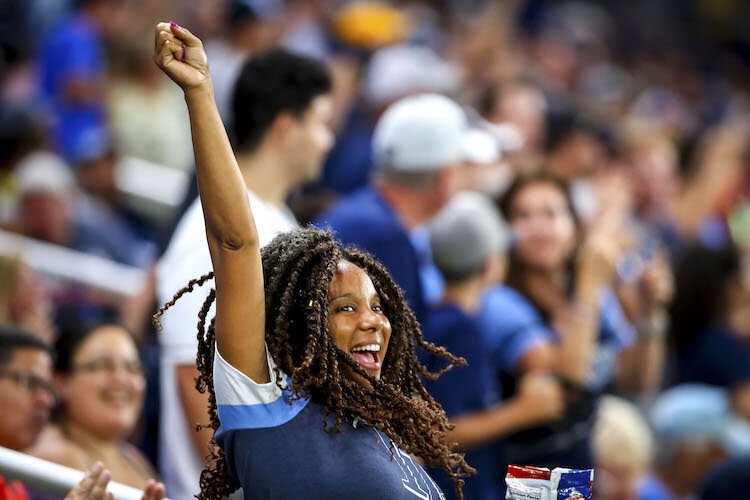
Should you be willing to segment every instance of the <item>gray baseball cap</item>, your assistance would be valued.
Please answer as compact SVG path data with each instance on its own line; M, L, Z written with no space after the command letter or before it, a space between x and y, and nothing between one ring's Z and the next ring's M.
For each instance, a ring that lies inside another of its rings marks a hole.
M446 206L433 218L428 227L433 260L440 271L449 279L458 279L466 277L477 269L490 257L508 248L511 240L510 232L501 215L491 200L481 193L467 191L456 194Z

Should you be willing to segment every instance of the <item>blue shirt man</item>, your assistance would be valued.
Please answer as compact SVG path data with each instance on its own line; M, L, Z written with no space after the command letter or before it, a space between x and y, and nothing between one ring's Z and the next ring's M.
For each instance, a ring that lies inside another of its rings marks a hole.
M367 187L345 198L319 220L319 224L334 229L338 238L345 243L356 246L369 252L385 265L397 284L401 287L405 294L407 302L420 320L424 319L425 303L420 278L417 254L406 230L399 221L394 211L374 187Z
M388 108L376 125L373 143L374 162L376 166L373 183L368 187L347 196L315 221L315 225L331 228L343 243L355 245L370 253L384 265L404 292L408 303L420 321L424 321L426 309L421 269L429 269L430 265L417 251L411 239L412 232L427 222L451 197L455 190L454 171L464 158L464 140L469 129L465 113L456 103L446 97L434 94L405 97Z

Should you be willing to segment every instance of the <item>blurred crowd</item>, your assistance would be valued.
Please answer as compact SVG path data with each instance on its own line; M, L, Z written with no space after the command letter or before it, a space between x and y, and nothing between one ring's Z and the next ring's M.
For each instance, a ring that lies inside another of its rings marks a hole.
M309 224L332 228L341 239L371 252L390 270L422 325L425 337L469 361L427 385L456 425L450 436L479 473L465 484L466 499L502 498L506 464L595 468L595 498L605 500L750 499L750 156L750 5L740 0L545 1L541 0L201 0L4 0L0 10L0 408L0 445L83 470L100 460L118 481L142 489L151 478L164 479L170 498L188 498L198 492L198 475L211 437L194 426L207 423L206 397L195 392L196 323L203 296L166 313L162 334L151 325L150 316L190 280L210 271L205 243L194 175L189 121L181 91L153 65L153 25L174 19L204 40L217 104L238 153L252 202L270 205L262 217L278 231ZM327 99L296 110L295 85ZM309 126L309 136L292 136L282 114ZM298 80L285 76L283 64L304 67ZM323 62L323 71L280 53ZM453 489L436 470L435 477L449 497ZM423 358L429 369L440 370L437 359Z

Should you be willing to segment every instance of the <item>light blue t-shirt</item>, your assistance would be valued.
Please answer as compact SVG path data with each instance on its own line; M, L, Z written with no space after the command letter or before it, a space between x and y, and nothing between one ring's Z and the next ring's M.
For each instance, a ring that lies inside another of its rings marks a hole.
M216 350L214 362L214 386L221 425L216 434L217 442L224 450L231 471L243 488L246 499L282 499L303 498L307 500L342 498L370 499L435 500L446 498L433 480L411 456L403 452L383 433L363 423L342 425L340 434L323 429L324 406L310 399L293 400L288 377L282 374L287 388L282 390L276 385L273 359L267 356L272 382L257 384L226 362Z
M557 335L542 317L537 309L519 292L508 286L498 286L489 290L485 295L478 317L480 328L493 358L495 369L501 373L515 374L518 364L525 354L538 345L558 341ZM635 337L634 330L625 317L613 291L607 290L600 296L600 327L595 355L586 384L587 388L594 391L601 391L614 377L617 357L622 350L631 345Z

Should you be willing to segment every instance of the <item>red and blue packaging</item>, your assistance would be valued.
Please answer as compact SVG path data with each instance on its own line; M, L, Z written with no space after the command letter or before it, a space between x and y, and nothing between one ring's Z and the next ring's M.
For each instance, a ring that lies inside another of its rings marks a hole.
M527 466L509 465L506 477L506 483L507 487L506 500L591 500L594 474L593 469L578 469L556 468L552 470L545 468Z

